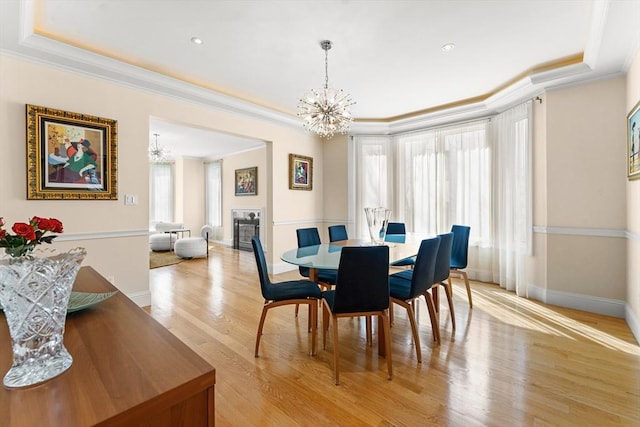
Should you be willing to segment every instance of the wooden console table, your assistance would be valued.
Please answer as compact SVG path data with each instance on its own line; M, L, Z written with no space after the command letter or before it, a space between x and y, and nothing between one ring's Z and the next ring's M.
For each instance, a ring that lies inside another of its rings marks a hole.
M120 293L88 309L68 314L63 342L73 358L73 366L59 376L32 388L7 390L0 384L0 426L144 426L163 427L186 426L214 426L214 397L215 369L124 295ZM81 267L73 290L87 292L109 292L117 289L91 267ZM0 314L0 379L9 369L12 362L11 343L4 314Z

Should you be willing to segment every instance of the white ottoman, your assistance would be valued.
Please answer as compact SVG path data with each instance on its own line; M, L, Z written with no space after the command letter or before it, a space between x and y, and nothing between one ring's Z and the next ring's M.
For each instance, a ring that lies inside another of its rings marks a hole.
M201 228L201 237L190 237L178 239L174 244L174 251L176 255L182 258L188 258L186 259L201 257L208 257L208 237L213 235L213 230L211 226L206 225Z
M150 249L153 251L167 251L171 250L171 245L175 243L176 238L168 233L157 233L159 234L154 234L149 237L150 245Z

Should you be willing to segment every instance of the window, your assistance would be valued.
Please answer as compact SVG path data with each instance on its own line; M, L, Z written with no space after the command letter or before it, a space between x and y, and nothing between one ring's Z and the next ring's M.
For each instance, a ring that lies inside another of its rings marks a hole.
M150 224L152 228L159 222L173 222L174 218L174 177L173 164L169 163L150 163L150 206L149 210L150 216Z
M206 206L205 219L207 224L216 227L222 225L222 196L221 173L221 161L214 161L205 164L205 172L206 180L205 184L206 200Z
M526 284L524 279L525 259L531 249L532 216L531 199L531 102L510 109L490 119L392 136L355 136L350 151L353 155L356 233L361 238L368 238L364 208L380 206L391 208L393 220L404 222L408 231L432 235L448 232L453 224L471 225L468 273L474 279L496 282L520 295L526 295Z

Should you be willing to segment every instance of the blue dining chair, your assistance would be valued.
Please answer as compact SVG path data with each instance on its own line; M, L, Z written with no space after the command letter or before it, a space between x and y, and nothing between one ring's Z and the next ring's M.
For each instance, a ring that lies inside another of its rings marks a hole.
M450 275L450 266L452 249L454 234L451 232L438 235L440 239L440 243L436 257L435 263L434 274L432 289L434 306L437 313L439 309L438 287L442 286L446 294L453 330L456 328L452 289L451 284L446 282Z
M389 222L387 227L387 231L385 237L385 241L389 242L404 243L406 234L406 228L404 223L396 222ZM408 257L391 263L392 266L408 266L413 268L415 264L415 257Z
M317 245L321 244L319 233L317 228L314 227L310 228L296 229L298 248L300 248ZM325 269L318 269L317 277L319 286L324 289L330 289L334 286L336 281L337 271ZM309 268L300 266L299 269L299 273L304 277L309 277L310 273Z
M467 272L461 271L467 267L468 257L468 247L469 243L470 227L462 225L453 225L450 231L454 234L450 267L450 275L452 275L463 278L466 288L470 308L473 308L472 301L472 295ZM450 276L448 280L451 286L451 276Z
M345 317L378 316L383 329L385 354L387 363L388 379L392 379L392 358L390 344L390 326L387 312L390 304L389 291L389 246L347 247L342 248L335 290L330 290L322 292L323 314L323 348L326 348L326 335L329 325L329 316L332 320L334 355L334 368L335 384L339 386L339 340L337 319Z
M347 231L345 225L334 225L328 227L329 238L330 242L341 241L348 240L348 236Z
M272 308L285 305L300 304L305 304L309 305L309 328L312 334L311 355L315 355L316 350L317 320L317 310L318 302L321 297L321 292L317 284L308 280L297 280L275 283L271 283L268 273L266 261L261 243L258 237L254 236L251 241L257 265L262 295L265 301L263 307L256 338L254 357L258 357L259 346L262 334L264 324L268 310Z
M439 343L440 339L437 318L434 303L429 291L432 287L437 253L440 243L440 236L421 241L414 268L401 271L389 276L390 298L391 303L399 305L405 308L411 325L418 363L422 362L421 348L415 315L415 302L420 296L424 296L431 322L434 340Z

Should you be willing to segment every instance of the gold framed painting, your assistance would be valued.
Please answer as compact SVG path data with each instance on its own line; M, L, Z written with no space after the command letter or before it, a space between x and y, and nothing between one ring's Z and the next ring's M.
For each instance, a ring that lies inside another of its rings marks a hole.
M27 199L32 200L52 199L85 200L117 200L117 121L85 114L64 111L51 108L26 104L27 161Z
M305 190L309 191L312 190L313 184L313 158L295 154L289 154L289 189L298 190Z
M257 183L258 185L257 167L251 167L249 168L239 169L235 170L235 195L238 196L257 195Z
M640 178L640 100L628 114L627 119L627 175L629 180Z

